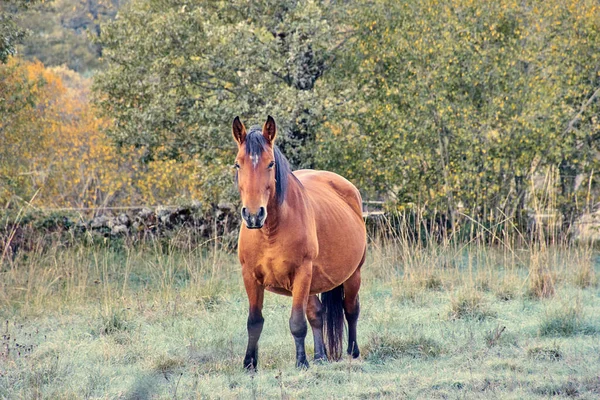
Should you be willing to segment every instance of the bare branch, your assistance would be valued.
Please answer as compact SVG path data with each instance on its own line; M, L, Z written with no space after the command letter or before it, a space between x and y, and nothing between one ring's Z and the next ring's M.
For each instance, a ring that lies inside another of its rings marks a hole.
M600 88L597 88L590 98L583 104L582 105L579 111L573 119L569 122L567 127L563 134L567 134L571 132L575 128L575 124L577 124L581 119L583 115L583 114L590 105L600 94Z

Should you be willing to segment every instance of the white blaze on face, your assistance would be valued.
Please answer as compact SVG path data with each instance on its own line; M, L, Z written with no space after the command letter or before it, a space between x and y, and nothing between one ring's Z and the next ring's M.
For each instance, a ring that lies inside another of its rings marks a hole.
M252 154L250 157L252 162L253 168L256 168L258 164L259 160L259 155L257 154Z

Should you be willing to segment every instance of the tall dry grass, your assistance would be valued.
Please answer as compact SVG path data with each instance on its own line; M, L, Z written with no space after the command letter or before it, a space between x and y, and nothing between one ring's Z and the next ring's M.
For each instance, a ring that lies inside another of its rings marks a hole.
M199 245L185 238L183 231L169 238L152 238L134 245L125 241L114 243L78 242L67 247L62 240L57 240L55 245L48 246L48 238L40 238L40 244L27 251L18 252L15 256L5 258L0 268L0 307L5 313L36 314L45 310L93 302L98 304L98 310L103 316L110 317L124 303L133 304L141 297L151 297L157 301L184 301L187 296L200 303L214 301L220 291L226 290L238 283L235 274L239 268L234 255L228 251L223 251L213 240Z
M451 236L441 236L429 231L426 223L415 229L413 216L397 215L392 217L381 217L376 228L370 230L368 257L363 274L367 282L382 281L393 283L395 293L408 300L417 298L425 291L451 292L455 303L476 301L482 292L492 292L500 299L509 300L516 297L548 298L555 295L558 284L569 283L583 288L597 285L593 259L594 251L591 243L576 243L553 236L552 225L540 219L535 220L529 232L521 232L508 221L500 232L463 217L473 224L473 233L468 241ZM73 304L84 301L99 301L102 314L111 315L115 304L140 294L140 290L152 288L151 294L167 302L187 295L206 303L218 301L219 292L239 287L239 264L233 251L224 249L216 239L199 244L188 238L186 230L167 238L156 238L133 244L121 239L115 243L108 242L71 243L67 248L61 240L54 246L48 246L48 238L41 238L38 246L2 260L0 285L0 308L32 312L52 305Z

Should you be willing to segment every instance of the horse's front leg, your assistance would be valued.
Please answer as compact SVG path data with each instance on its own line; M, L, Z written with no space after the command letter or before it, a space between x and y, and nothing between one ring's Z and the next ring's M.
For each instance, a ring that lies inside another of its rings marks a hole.
M243 269L243 275L244 283L248 298L249 304L249 313L247 322L248 340L247 348L243 364L244 368L249 369L256 369L258 357L258 343L263 327L264 320L262 313L264 294L264 287L258 284L252 273Z
M295 342L296 348L296 367L301 368L308 368L309 364L306 358L305 345L305 338L307 334L307 323L305 317L309 295L312 276L312 262L304 263L295 273L292 285L292 310L289 323L291 332Z

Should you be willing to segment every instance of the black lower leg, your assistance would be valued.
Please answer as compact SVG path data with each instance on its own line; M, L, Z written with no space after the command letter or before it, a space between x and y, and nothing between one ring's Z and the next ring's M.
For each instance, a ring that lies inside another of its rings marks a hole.
M321 328L312 327L313 336L314 338L314 361L327 361L327 355L324 342L323 335L323 329L321 325Z
M324 323L323 322L323 307L319 299L316 296L309 298L309 305L307 313L308 320L313 332L314 344L314 357L315 361L327 361L327 355L324 341L323 332Z
M295 342L296 348L296 367L301 368L306 368L309 366L308 362L306 358L305 345L305 339L307 332L307 324L302 311L298 312L293 312L289 322L291 332Z
M359 305L357 300L355 309L351 313L347 312L345 314L348 325L348 344L347 353L354 358L359 357L360 351L357 342L357 323L359 315Z
M248 336L248 343L246 352L243 364L244 368L249 369L256 369L257 365L258 357L258 341L260 337L263 327L264 319L259 311L258 313L251 313L248 318L247 324Z

